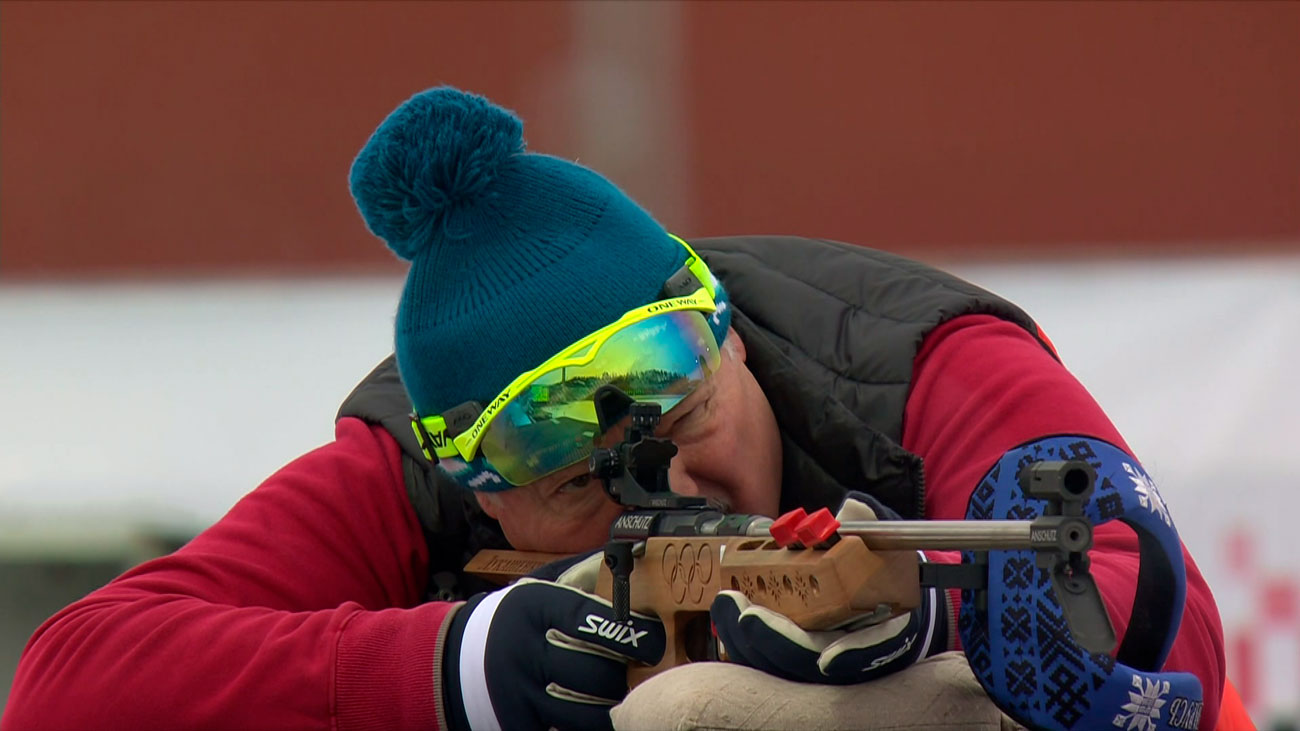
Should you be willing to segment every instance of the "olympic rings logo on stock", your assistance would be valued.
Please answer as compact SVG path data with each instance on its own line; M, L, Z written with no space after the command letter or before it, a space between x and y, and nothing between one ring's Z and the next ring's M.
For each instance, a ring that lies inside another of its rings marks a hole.
M680 545L672 544L666 547L662 555L662 576L670 591L674 601L679 603L688 600L697 604L703 600L705 589L712 581L715 568L715 561L712 549L708 544L697 544L685 543Z

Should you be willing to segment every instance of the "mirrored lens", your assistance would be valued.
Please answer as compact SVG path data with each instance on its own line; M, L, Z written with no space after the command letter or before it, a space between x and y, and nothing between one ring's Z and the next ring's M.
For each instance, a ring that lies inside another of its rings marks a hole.
M587 365L559 368L544 374L507 404L489 426L480 447L489 464L512 484L523 485L588 458L599 435L593 397L596 389L610 383L638 401L658 403L665 414L719 367L720 357L717 344L702 312L682 311L658 315L618 331L602 344L595 358Z

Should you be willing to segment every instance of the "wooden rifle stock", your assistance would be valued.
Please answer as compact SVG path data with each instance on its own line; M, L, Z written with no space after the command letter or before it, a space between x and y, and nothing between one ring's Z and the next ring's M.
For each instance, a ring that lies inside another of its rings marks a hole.
M730 589L742 592L752 603L777 611L808 631L835 628L865 614L887 611L892 616L920 606L919 558L914 550L870 550L860 537L847 534L828 547L783 548L770 538L735 536L668 536L647 538L630 575L630 610L658 617L665 625L667 644L663 660L653 667L630 666L628 676L630 688L662 671L695 660L706 659L711 636L708 613L717 592ZM505 551L483 551L467 563L466 570L484 578L505 583L564 556L552 554ZM602 565L596 594L612 602L613 580L609 567Z

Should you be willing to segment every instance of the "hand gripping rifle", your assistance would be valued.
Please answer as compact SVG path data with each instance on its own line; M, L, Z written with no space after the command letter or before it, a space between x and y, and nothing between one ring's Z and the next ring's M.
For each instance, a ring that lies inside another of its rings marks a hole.
M713 658L708 611L718 591L739 590L753 603L778 611L806 630L823 630L883 620L919 607L922 587L974 589L978 607L984 608L987 586L987 550L1034 550L1038 567L1046 569L1075 641L1090 652L1110 652L1117 641L1094 580L1088 572L1093 527L1083 515L1083 505L1093 490L1096 472L1083 461L1040 462L1025 466L1018 481L1028 496L1048 501L1042 516L1033 520L945 521L837 521L825 507L810 515L798 508L775 520L762 516L725 513L707 499L676 494L669 488L668 467L678 448L668 439L653 436L661 416L658 404L635 402L613 386L604 386L594 396L601 432L629 417L623 441L615 447L595 449L588 464L609 495L627 509L612 525L596 592L612 602L615 622L627 622L631 611L659 616L665 626L668 644L662 661L653 667L629 667L629 686L684 662ZM491 579L513 578L560 556L483 551L465 569ZM917 550L974 550L973 564L920 563Z

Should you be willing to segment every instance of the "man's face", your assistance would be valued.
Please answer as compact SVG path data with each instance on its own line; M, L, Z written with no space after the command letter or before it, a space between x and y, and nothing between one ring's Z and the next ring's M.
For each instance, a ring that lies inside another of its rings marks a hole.
M744 363L745 347L733 329L728 335L718 372L663 417L657 435L671 438L679 450L670 467L670 486L677 493L715 498L733 512L775 516L780 501L781 447L775 419L768 401ZM600 481L589 477L584 462L530 484L497 493L478 493L479 502L488 514L499 521L511 545L519 550L573 553L602 547L608 538L610 524L624 510L606 495ZM622 440L622 428L614 428L607 436L608 447Z

